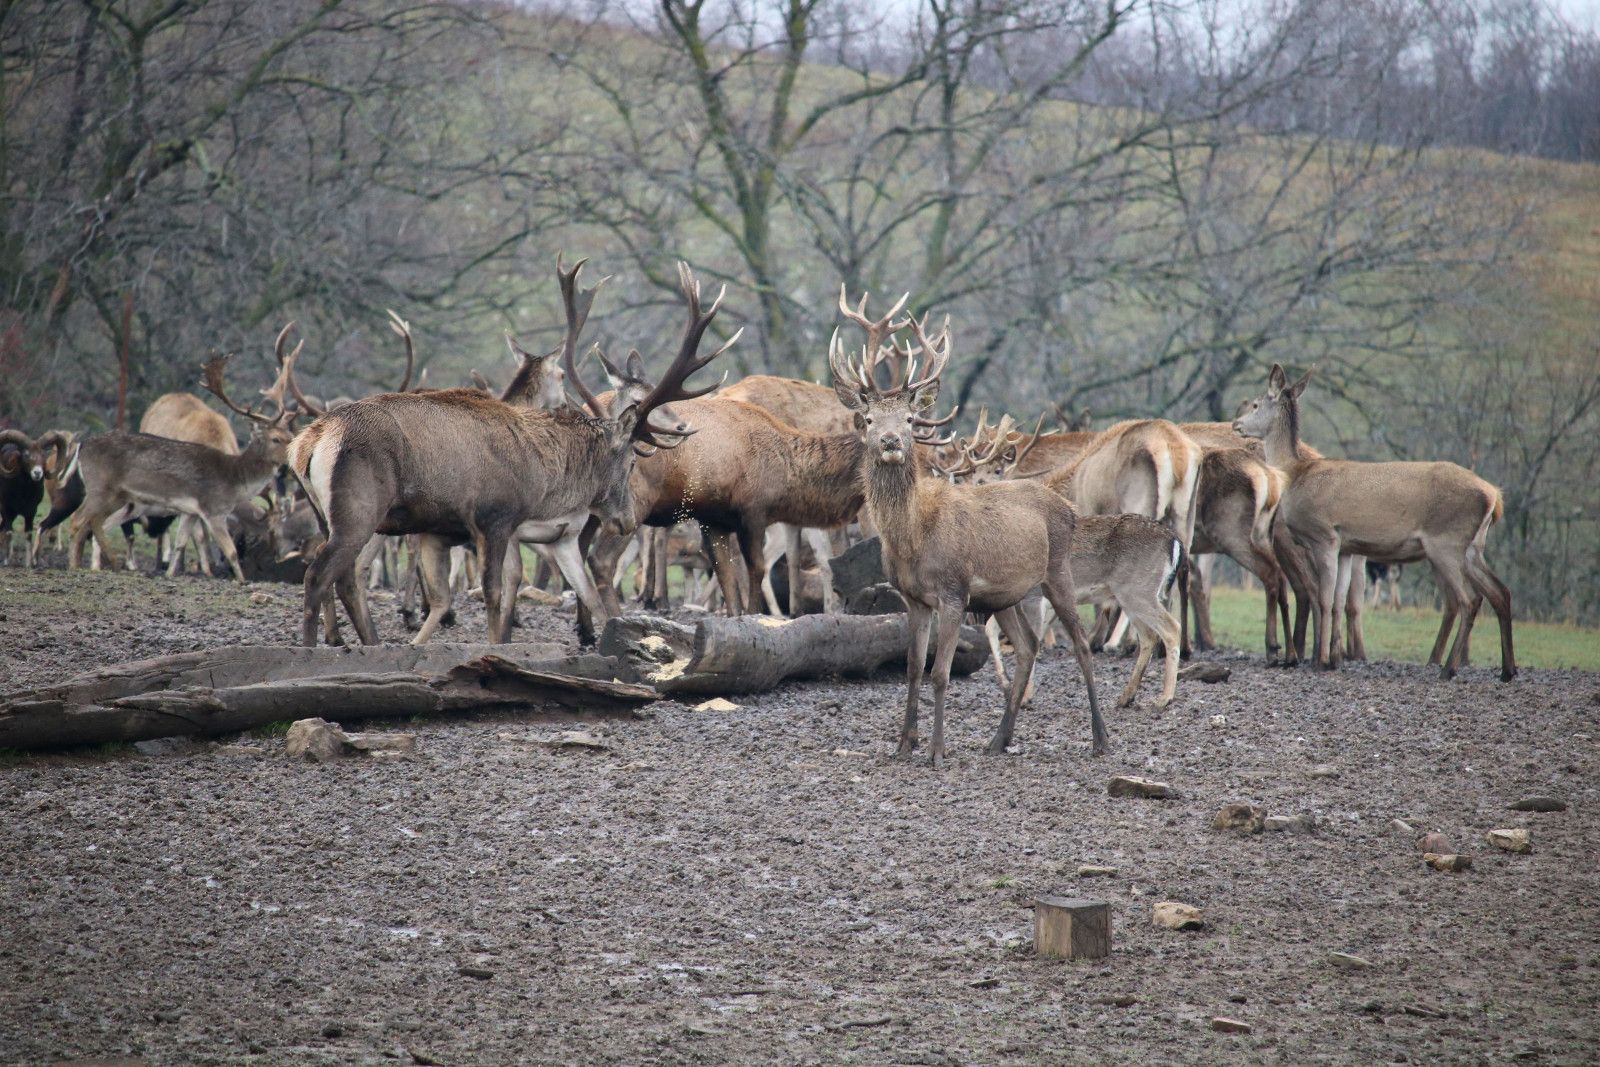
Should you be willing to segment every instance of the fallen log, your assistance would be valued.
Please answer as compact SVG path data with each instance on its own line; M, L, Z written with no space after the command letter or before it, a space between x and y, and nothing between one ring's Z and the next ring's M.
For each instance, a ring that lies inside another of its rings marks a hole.
M876 616L810 615L787 621L764 616L708 617L696 621L691 647L684 626L647 616L623 616L609 620L599 648L632 661L642 679L664 694L705 695L762 692L785 680L867 675L887 666L903 666L910 642L905 614ZM986 663L989 651L980 630L963 626L951 673L969 675Z
M373 647L353 650L243 646L141 661L82 676L57 686L13 694L0 703L0 748L35 749L174 736L214 736L278 721L316 716L342 721L378 717L522 708L551 704L603 712L631 710L660 696L653 688L615 679L632 671L606 656L561 656L558 644Z

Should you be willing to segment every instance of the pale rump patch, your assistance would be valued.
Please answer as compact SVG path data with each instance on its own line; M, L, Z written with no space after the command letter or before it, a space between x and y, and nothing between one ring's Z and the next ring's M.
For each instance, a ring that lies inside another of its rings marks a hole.
M310 455L307 459L305 485L308 492L312 495L314 504L324 516L329 516L328 506L331 500L331 481L342 442L342 428L336 424L329 427L312 446Z

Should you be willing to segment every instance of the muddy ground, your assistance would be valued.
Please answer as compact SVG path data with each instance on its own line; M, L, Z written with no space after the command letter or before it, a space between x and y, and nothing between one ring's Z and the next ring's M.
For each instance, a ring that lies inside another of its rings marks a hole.
M1081 684L1059 650L1047 655L1036 704L1023 712L1015 755L984 756L999 700L987 673L951 686L951 765L940 772L890 759L903 682L791 685L719 714L661 702L647 720L590 720L609 751L551 751L517 739L550 731L550 718L487 717L378 724L420 735L412 761L290 764L269 732L153 757L122 747L0 761L0 1063L124 1055L159 1063L780 1062L784 1063L1593 1062L1600 1053L1600 676L1532 670L1507 687L1484 665L1445 685L1426 668L1372 663L1326 677L1229 655L1230 682L1181 686L1173 707L1109 712L1113 754L1092 760ZM0 690L117 661L230 642L287 640L297 608L292 588L261 606L228 583L0 569ZM1055 962L1032 957L1031 899L1057 891L1112 903L1114 953L1102 962ZM1213 832L1211 815L1230 800L1317 818L1315 834ZM1431 871L1395 817L1445 834L1476 859L1466 874ZM1107 777L1129 772L1169 781L1182 795L1165 801L1108 798ZM1152 927L1151 904L1167 899L1200 906L1207 927L1183 934ZM1483 844L1484 831L1510 825L1532 830L1532 855L1501 854ZM570 616L524 608L532 638L570 635ZM1506 804L1534 792L1567 800L1563 813L1518 814ZM1115 695L1127 663L1100 658L1101 692ZM1247 1036L1212 1031L1215 1015L1248 1022ZM1374 964L1353 972L1327 962L1339 950ZM389 603L379 606L387 638L403 637ZM1111 878L1079 879L1083 864L1116 867ZM481 634L481 609L456 633Z

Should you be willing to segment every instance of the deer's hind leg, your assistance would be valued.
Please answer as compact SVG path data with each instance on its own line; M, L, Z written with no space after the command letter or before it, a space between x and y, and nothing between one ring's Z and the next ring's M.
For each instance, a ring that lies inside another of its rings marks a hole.
M1501 680L1507 682L1513 680L1518 672L1515 661L1512 634L1512 599L1510 590L1489 567L1481 548L1474 544L1468 547L1466 554L1467 576L1479 593L1488 600L1497 617L1501 639L1502 663Z
M1093 672L1092 655L1077 611L1073 583L1063 554L1061 565L1054 568L1054 574L1043 586L1045 595L1068 634L1073 646L1085 684L1090 707L1093 755L1103 755L1109 750L1107 735L1099 707Z
M988 746L989 754L1003 754L1012 740L1016 717L1032 679L1032 674L1038 649L1037 638L1018 605L995 613L990 623L997 624L1013 647L1016 655L1016 663L1011 682L1007 690L1007 705L1001 721Z

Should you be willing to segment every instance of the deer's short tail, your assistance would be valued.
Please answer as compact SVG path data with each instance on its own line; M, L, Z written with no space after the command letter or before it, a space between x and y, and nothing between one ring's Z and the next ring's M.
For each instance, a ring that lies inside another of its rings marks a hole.
M1180 538L1173 536L1169 563L1160 586L1159 597L1163 602L1167 601L1174 584L1187 570L1190 561Z

